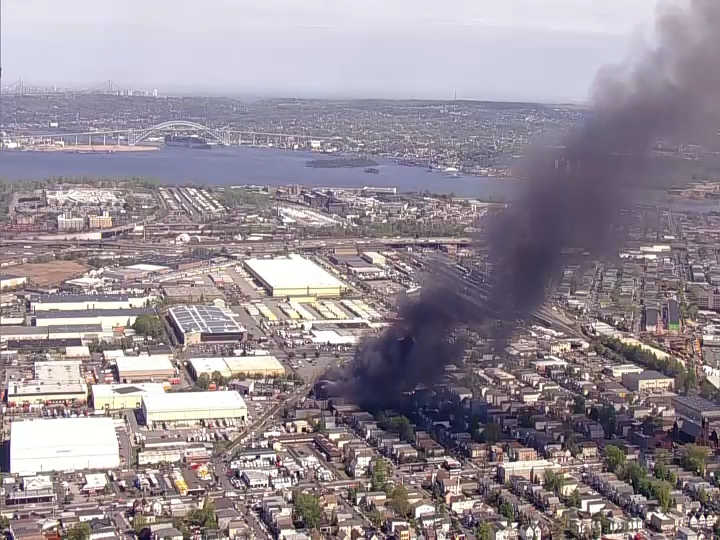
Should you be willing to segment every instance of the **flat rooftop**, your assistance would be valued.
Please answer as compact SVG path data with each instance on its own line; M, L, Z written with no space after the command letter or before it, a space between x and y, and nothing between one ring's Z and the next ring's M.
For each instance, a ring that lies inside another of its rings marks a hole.
M102 333L103 331L101 324L81 324L77 325L54 325L35 327L37 326L3 326L1 334L3 338L10 338L13 336L46 336L50 333Z
M114 422L113 418L97 417L81 418L62 418L19 421L13 422L11 426L11 453L16 459L22 457L21 453L25 450L34 450L40 447L45 447L52 451L60 445L95 448L103 446L117 447L117 443Z
M166 296L176 298L186 298L203 296L209 299L225 296L216 286L210 285L168 285L163 287L163 290Z
M237 315L230 310L214 306L196 305L187 305L170 308L169 313L176 325L182 333L189 333L194 332L210 334L244 333L245 329L237 319Z
M165 356L142 356L134 357L124 356L116 359L117 368L120 373L129 372L157 372L174 371L174 368L170 360Z
M86 383L77 380L73 382L56 382L36 381L24 381L8 384L8 397L16 396L26 398L36 395L60 395L75 394L79 396L87 396L88 387Z
M75 318L91 318L107 316L109 317L120 316L140 316L144 315L151 316L156 316L155 310L150 308L129 308L127 309L103 309L81 310L57 311L45 311L33 314L34 319L52 319Z
M243 399L237 391L213 391L211 392L188 392L155 394L151 394L143 396L143 402L146 409L153 412L164 411L201 411L210 409L247 408Z
M313 262L297 255L291 255L287 257L260 259L249 259L244 261L245 266L255 275L271 288L275 289L333 288L347 288L347 285Z
M645 381L650 380L666 380L671 378L659 372L651 370L647 370L640 373L629 373L624 376L630 379L643 380Z
M127 384L109 384L93 385L92 390L93 395L98 398L109 398L115 396L120 396L132 394L162 394L166 392L162 383L129 383Z
M62 294L60 295L42 295L32 300L32 303L49 303L53 304L62 303L91 302L120 302L129 300L131 298L144 298L139 295L109 294Z
M699 396L688 396L676 395L671 397L671 401L691 409L694 409L700 412L720 412L720 405Z
M40 381L45 381L49 383L66 382L76 382L82 380L81 369L81 361L77 360L71 361L41 361L35 362L34 366L35 378Z

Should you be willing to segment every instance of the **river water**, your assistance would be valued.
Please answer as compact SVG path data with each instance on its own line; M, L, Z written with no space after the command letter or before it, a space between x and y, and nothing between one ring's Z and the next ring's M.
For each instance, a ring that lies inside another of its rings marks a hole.
M0 153L0 176L11 180L26 179L42 179L55 176L107 178L136 176L151 178L168 184L201 183L212 185L275 185L298 184L315 187L395 187L401 192L426 190L437 193L454 193L459 196L481 198L485 200L509 200L519 187L518 181L505 179L466 177L457 178L430 172L423 168L402 166L391 162L382 162L378 168L381 174L368 174L361 168L312 168L305 165L307 161L318 158L317 154L258 148L216 148L209 150L163 147L156 151L119 152L111 154L73 154L65 152L29 152L5 151Z
M75 154L64 152L32 152L6 151L0 152L0 177L12 180L25 179L43 179L57 176L103 178L142 177L151 178L167 184L200 183L211 185L277 185L298 184L314 187L395 187L400 192L427 190L434 193L453 193L462 197L474 197L488 201L511 201L522 188L523 181L496 178L452 177L418 167L406 167L386 160L378 166L381 174L368 174L361 168L314 168L306 166L307 161L325 157L310 153L258 148L216 148L209 150L169 147L162 147L156 151L119 152L111 154ZM668 196L665 190L634 190L628 190L629 199L648 206L668 207L677 211L705 212L720 211L720 203L716 201L692 201Z

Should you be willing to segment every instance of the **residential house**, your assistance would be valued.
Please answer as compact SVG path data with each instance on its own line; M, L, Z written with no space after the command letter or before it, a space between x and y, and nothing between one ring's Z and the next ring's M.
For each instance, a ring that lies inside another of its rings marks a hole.
M674 534L677 530L675 521L671 519L666 515L660 512L652 512L650 518L649 522L651 528L655 530L664 534Z
M412 505L412 513L414 518L417 519L425 515L433 515L436 511L435 505L429 501L422 500Z

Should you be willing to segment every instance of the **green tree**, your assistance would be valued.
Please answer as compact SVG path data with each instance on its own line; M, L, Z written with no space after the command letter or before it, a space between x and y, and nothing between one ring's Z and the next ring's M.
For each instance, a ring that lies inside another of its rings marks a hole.
M390 424L390 429L400 435L401 439L407 442L414 442L415 437L415 433L412 427L408 418L404 416L398 416L391 419Z
M661 462L657 462L654 468L654 476L658 479L663 480L667 480L669 476L670 472L666 464Z
M657 500L664 512L668 511L671 501L671 492L672 488L670 484L666 481L657 481L652 484L651 489L652 493Z
M378 458L374 463L372 468L371 483L371 489L374 491L384 491L387 486L387 477L388 475L387 464L384 459Z
M483 521L478 527L476 535L478 540L492 540L492 536L493 530L489 523Z
M569 527L569 517L565 514L559 519L552 521L551 530L551 540L564 540L566 537L566 532Z
M606 534L610 533L610 528L611 526L609 518L605 515L601 513L597 516L596 521L599 526L601 534Z
M390 506L396 513L399 516L405 517L410 514L411 506L408 500L408 494L407 489L401 485L394 488L391 493L389 498L390 500Z
M554 492L559 493L562 488L564 484L564 477L561 473L553 471L547 470L545 476L543 485L546 490Z
M205 499L202 508L193 509L188 515L187 522L193 526L209 529L213 529L217 528L217 522L215 514L215 505L207 499Z
M326 422L323 416L318 421L313 424L313 432L318 433L323 433L327 432L327 429Z
M201 373L198 377L196 381L196 385L199 389L204 391L208 389L211 381L210 378L207 373Z
M294 499L295 510L297 515L308 529L315 530L318 528L322 514L322 509L320 503L319 497L309 493L296 492Z
M697 375L694 366L689 366L687 372L685 380L685 387L687 391L697 387L698 385Z
M581 497L578 489L575 489L570 495L568 498L568 504L569 506L579 508L581 503Z
M378 509L374 508L368 515L368 518L375 529L379 529L382 525L383 521L383 515Z
M67 528L64 536L65 540L89 540L91 533L91 528L87 522L82 522L71 526Z
M9 528L10 524L10 520L5 516L4 515L0 515L0 532L1 532Z
M605 463L607 467L610 471L615 472L619 470L621 466L625 464L626 457L622 449L616 446L608 445L605 449L604 453L604 457Z
M216 387L225 386L226 382L226 378L218 371L214 371L211 376L212 381L218 386Z
M698 446L693 444L689 444L684 446L684 454L681 462L684 469L692 471L700 476L704 476L706 467L707 449L706 447Z
M173 518L173 527L179 531L180 531L183 537L183 540L190 540L191 534L187 526L183 520L179 518Z
M495 423L486 424L482 433L482 440L488 444L494 444L498 442L502 437L502 429L500 425Z
M143 315L139 315L131 327L140 335L147 336L156 339L160 339L166 337L165 328L163 324L157 316Z
M499 508L499 513L506 518L511 521L515 519L515 513L513 508L511 504L507 502L503 502Z
M625 473L626 480L632 485L636 493L643 493L647 490L648 482L646 469L636 463L631 463L626 466Z

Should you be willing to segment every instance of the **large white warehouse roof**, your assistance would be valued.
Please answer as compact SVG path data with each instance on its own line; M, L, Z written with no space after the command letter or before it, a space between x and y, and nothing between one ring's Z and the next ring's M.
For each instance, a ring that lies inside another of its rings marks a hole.
M119 452L113 418L63 418L16 422L11 424L10 472L14 474L34 474L51 471L98 469L105 470L119 468Z
M92 386L92 393L95 398L110 398L119 395L126 395L131 394L136 395L151 394L165 394L165 389L163 383L127 383L123 384L100 384Z
M243 399L237 391L213 391L211 392L185 392L158 394L149 394L143 396L143 403L146 410L150 413L161 413L199 411L204 411L210 409L220 409L245 408L246 405Z
M245 265L271 288L275 290L313 288L329 288L333 287L346 288L345 284L313 262L297 255L290 255L289 257L268 259L249 259L245 261Z
M151 356L124 356L116 359L117 368L120 373L127 372L152 372L170 370L174 370L172 363L165 355Z

